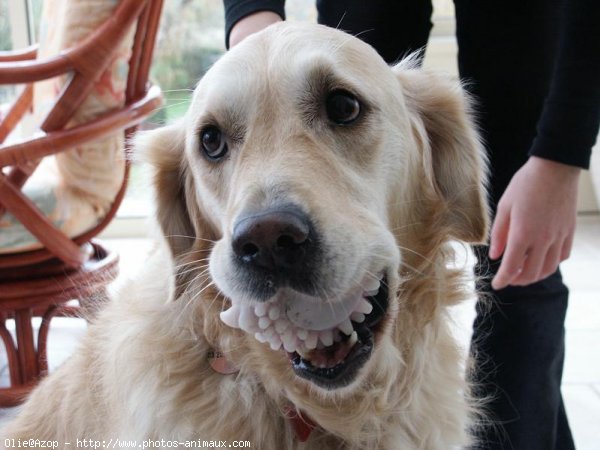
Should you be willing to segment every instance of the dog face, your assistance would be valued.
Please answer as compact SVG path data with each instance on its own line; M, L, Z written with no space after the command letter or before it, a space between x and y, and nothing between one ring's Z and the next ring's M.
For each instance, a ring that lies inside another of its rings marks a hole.
M355 386L376 370L382 355L396 345L395 319L401 298L397 293L407 252L424 252L432 233L439 242L454 238L477 243L485 238L487 222L482 187L482 153L465 111L464 93L453 83L415 69L410 61L390 69L371 47L340 31L313 25L279 24L247 39L216 63L197 86L191 106L183 122L140 137L138 146L148 149L157 169L158 217L175 258L190 260L195 242L203 241L207 247L210 278L233 312L223 321L244 330L265 344L251 346L252 351L285 361L293 381L328 391ZM178 293L185 289L183 278L179 279ZM205 262L196 254L200 269Z

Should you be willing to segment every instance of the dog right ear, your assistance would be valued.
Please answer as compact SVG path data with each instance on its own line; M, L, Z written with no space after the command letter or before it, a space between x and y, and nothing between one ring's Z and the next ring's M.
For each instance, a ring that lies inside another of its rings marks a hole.
M186 172L184 161L185 135L185 130L182 124L177 123L154 130L140 133L135 137L135 157L147 162L153 167L154 171L152 182L156 201L156 208L155 215L172 254L176 262L179 257L191 249L195 241L196 231L190 216L190 212L198 208L193 190L188 185L190 176Z
M410 115L413 119L412 125L415 136L420 144L425 183L438 201L443 215L443 220L452 237L470 243L482 243L486 241L489 216L485 192L487 167L485 153L476 133L469 111L469 99L458 82L434 73L416 69L413 57L396 65L394 69L402 86Z

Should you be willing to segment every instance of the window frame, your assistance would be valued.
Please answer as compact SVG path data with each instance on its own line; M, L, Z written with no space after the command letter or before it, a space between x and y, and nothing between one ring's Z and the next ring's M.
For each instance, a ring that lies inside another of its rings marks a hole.
M9 21L11 25L11 38L13 50L14 49L24 48L35 43L35 38L31 0L8 0L8 5ZM14 24L22 25L20 26L14 26Z

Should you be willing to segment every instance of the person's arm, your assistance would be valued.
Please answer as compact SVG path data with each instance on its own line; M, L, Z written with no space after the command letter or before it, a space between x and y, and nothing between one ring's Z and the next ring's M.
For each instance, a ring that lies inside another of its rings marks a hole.
M559 42L557 59L552 82L538 126L537 136L530 151L531 155L587 169L589 165L591 150L598 134L600 114L600 2L596 0L565 0L564 18Z
M225 11L225 32L226 48L233 47L248 35L261 30L271 24L285 19L285 0L223 0Z
M510 285L527 285L547 277L557 269L559 263L569 257L575 229L577 192L580 168L588 168L592 148L596 139L600 117L600 8L599 0L566 0L562 30L553 81L538 126L538 134L530 151L530 159L513 177L499 203L491 234L490 257L496 259L504 255L501 265L491 285L497 290Z

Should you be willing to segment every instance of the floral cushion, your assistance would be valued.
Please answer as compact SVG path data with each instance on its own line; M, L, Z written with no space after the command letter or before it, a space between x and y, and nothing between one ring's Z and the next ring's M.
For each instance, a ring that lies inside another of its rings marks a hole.
M24 193L44 212L57 227L70 237L74 237L96 226L108 211L122 184L124 173L124 132L119 132L104 139L80 146L45 159L23 188ZM118 0L44 0L38 59L53 55L76 44L95 30L109 17L117 4ZM134 27L119 47L112 62L96 83L92 91L75 114L69 126L73 126L90 120L111 109L122 106L124 102L128 65L134 33ZM9 213L0 218L0 253L23 252L43 247L35 237L30 233ZM34 84L34 115L36 123L41 123L62 89L68 76L62 76Z

